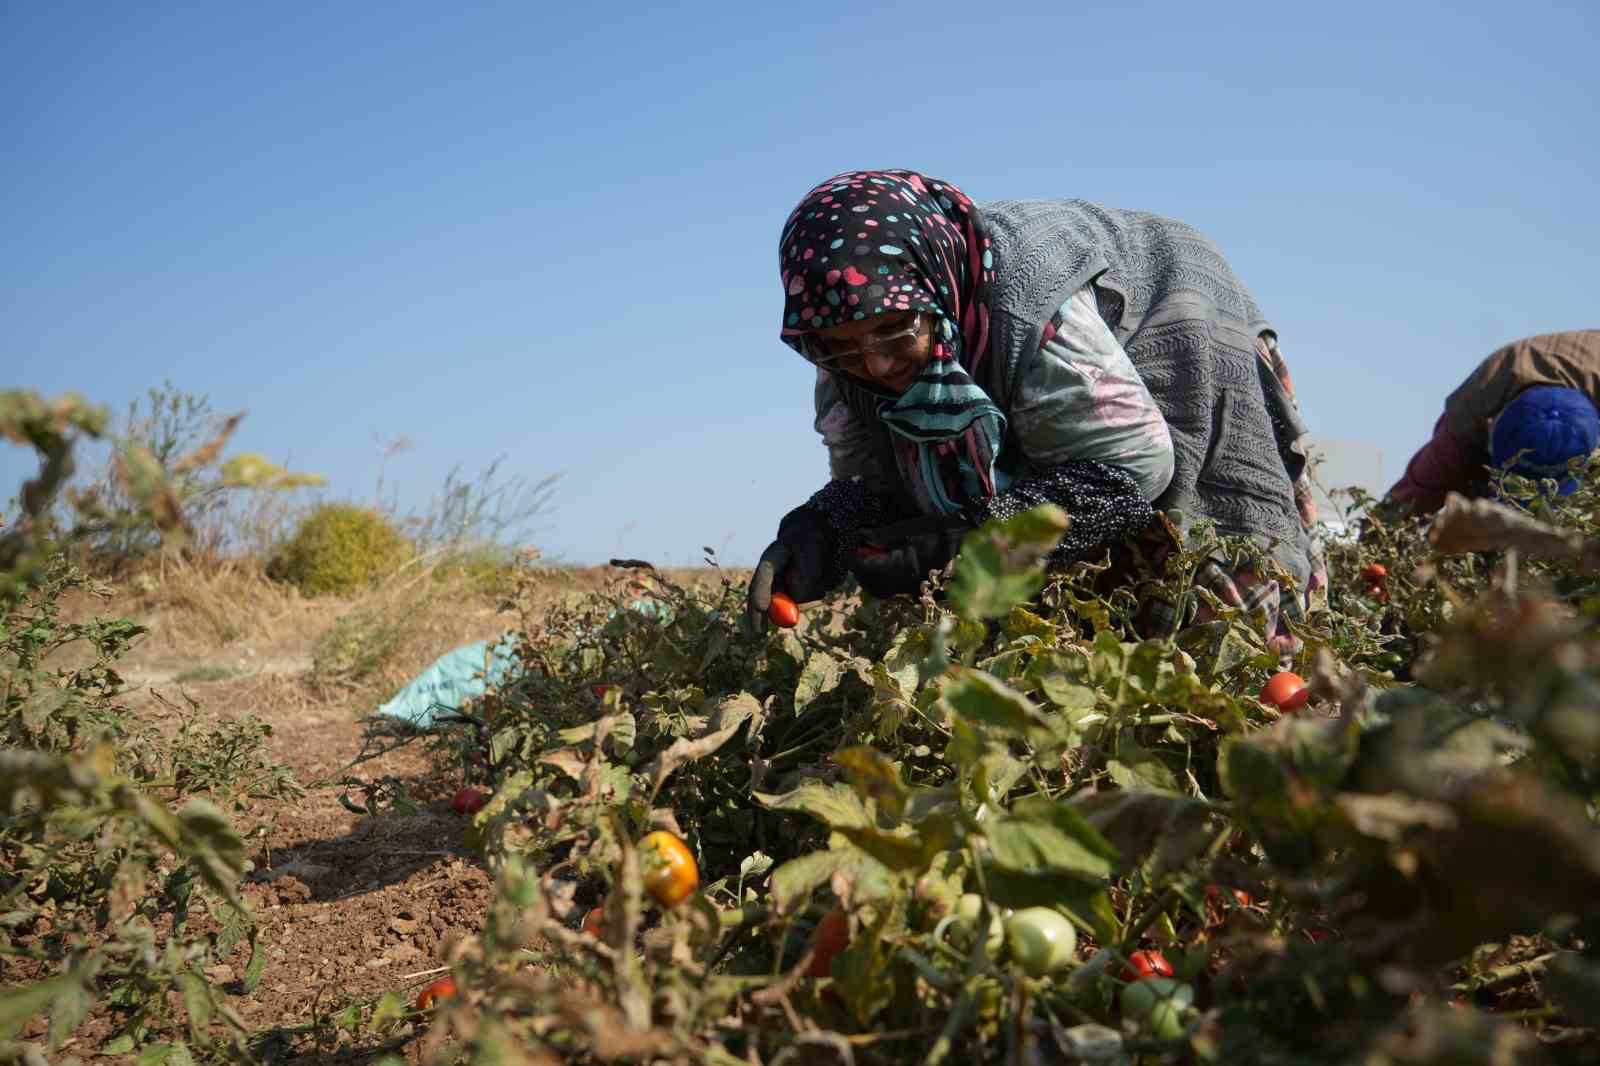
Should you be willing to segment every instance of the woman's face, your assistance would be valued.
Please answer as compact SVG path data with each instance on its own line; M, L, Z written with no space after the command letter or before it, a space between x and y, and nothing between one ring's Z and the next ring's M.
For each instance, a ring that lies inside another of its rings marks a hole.
M838 369L897 394L905 392L917 378L932 355L932 316L925 314L906 312L892 312L817 330L809 334L818 364L829 370Z

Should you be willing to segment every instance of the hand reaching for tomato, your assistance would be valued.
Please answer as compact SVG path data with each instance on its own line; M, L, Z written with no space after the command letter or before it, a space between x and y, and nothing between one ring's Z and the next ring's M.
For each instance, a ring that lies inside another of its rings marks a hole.
M752 576L747 595L747 620L752 633L763 633L766 628L775 593L784 593L796 604L817 600L827 593L837 545L833 530L822 513L807 505L789 513L780 525L777 538L765 549Z

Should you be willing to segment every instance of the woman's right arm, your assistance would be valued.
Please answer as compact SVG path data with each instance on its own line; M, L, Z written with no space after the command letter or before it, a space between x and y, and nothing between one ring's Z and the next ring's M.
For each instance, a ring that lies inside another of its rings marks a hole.
M866 424L850 407L831 375L819 369L814 395L816 410L814 425L828 451L831 480L781 520L775 539L763 554L751 582L749 598L750 621L761 629L772 591L787 591L798 603L818 600L845 578L850 554L865 542L864 532L903 517L898 514L893 479L898 477L883 426Z

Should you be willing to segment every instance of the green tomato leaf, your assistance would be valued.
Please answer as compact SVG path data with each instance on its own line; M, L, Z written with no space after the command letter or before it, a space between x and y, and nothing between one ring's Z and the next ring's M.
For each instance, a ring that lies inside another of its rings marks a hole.
M817 783L806 783L791 791L780 795L754 793L754 799L771 809L800 811L811 815L833 829L866 828L873 826L873 819L860 796L849 786L842 784L824 785Z
M1065 830L1053 820L1002 814L983 822L982 832L989 845L990 857L997 866L1014 872L1033 875L1048 874L1097 883L1102 882L1113 872L1115 852L1091 829L1087 830L1096 843L1086 843L1075 829ZM1082 824L1081 818L1072 813L1070 819Z
M943 687L941 698L950 711L962 718L982 725L1002 735L1030 739L1048 738L1051 734L1051 721L1024 694L1012 688L999 679L981 671L958 667L953 669L954 675Z
M810 654L798 680L794 699L796 712L802 710L820 696L836 689L845 673L844 664L830 653L818 651Z
M1052 505L1043 505L1001 522L991 522L967 534L963 541L949 588L950 603L961 617L974 620L1006 617L1012 608L1033 598L1044 585L1044 557L1055 548L1071 523L1065 511Z
M901 780L898 766L881 753L868 746L854 746L835 752L834 761L844 772L846 777L862 798L876 803L879 809L898 819L903 815L907 796L907 789Z

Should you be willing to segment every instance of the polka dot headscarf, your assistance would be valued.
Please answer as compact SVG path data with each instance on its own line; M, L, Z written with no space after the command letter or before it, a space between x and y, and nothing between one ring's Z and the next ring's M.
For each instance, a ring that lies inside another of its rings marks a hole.
M785 224L780 241L780 271L785 293L782 339L802 354L804 333L892 311L919 311L936 315L944 327L936 332L935 359L953 359L972 371L985 355L989 325L988 292L994 262L973 201L954 185L909 170L847 171L820 184L803 198Z
M932 354L915 383L900 397L880 401L877 414L892 433L901 474L924 512L950 514L997 493L995 463L1004 435L1005 417L972 379L987 352L989 336L988 296L993 275L993 254L972 200L951 184L907 170L849 171L823 182L804 197L787 220L780 239L780 269L785 298L781 339L808 359L807 335L812 331L892 312L921 312L934 318Z

